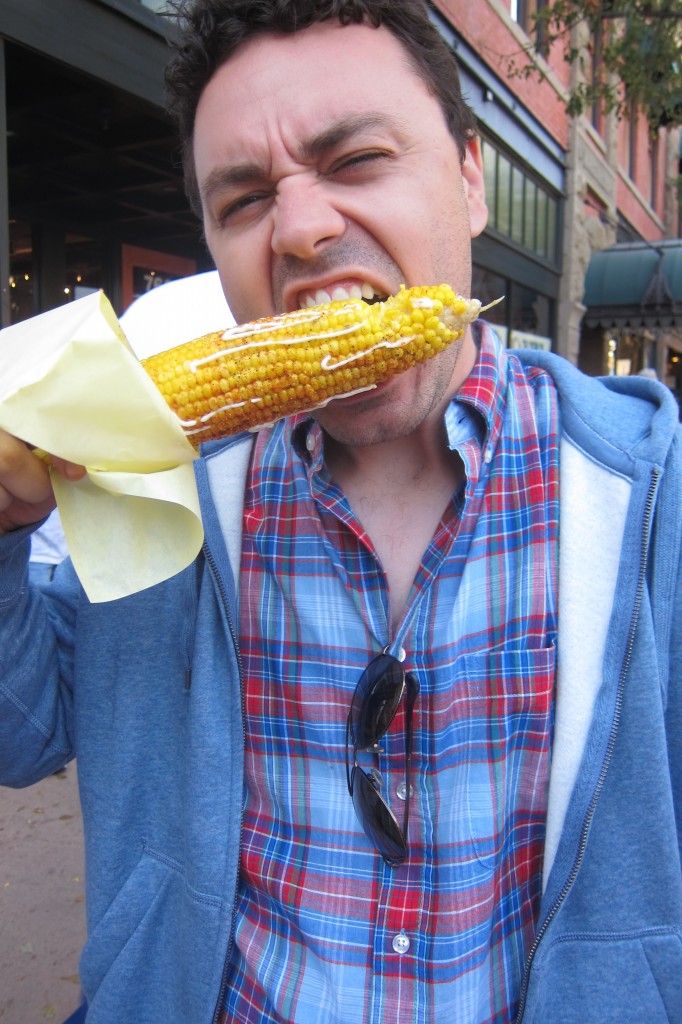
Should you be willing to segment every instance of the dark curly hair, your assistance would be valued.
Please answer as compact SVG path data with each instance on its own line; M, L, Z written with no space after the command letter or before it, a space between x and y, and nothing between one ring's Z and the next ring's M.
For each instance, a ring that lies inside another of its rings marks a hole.
M291 33L327 20L336 20L344 25L364 22L375 27L386 26L405 47L416 72L425 82L442 107L448 127L458 146L463 160L466 143L476 135L476 122L472 111L463 98L455 58L431 21L424 0L170 0L170 13L177 19L176 30L171 33L170 44L173 52L166 70L168 109L177 126L182 147L186 190L193 209L200 217L201 211L192 151L192 140L196 110L203 91L217 69L246 41L259 34L268 32Z

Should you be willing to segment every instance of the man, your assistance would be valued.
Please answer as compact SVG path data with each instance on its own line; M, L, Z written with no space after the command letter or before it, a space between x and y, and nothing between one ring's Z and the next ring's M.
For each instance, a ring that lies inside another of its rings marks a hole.
M67 562L44 598L26 592L25 564L31 527L52 507L44 466L6 435L0 445L3 628L0 745L4 783L30 784L68 755L77 754L85 825L89 936L80 966L91 1022L456 1022L460 1024L679 1021L682 1004L682 890L678 832L681 726L679 668L680 466L675 402L656 383L588 380L555 356L505 353L486 324L478 324L448 351L371 392L336 401L256 435L209 445L196 466L207 539L201 560L167 583L109 605L88 605ZM466 296L470 286L470 238L485 227L485 205L479 147L449 53L431 28L420 0L198 0L189 6L168 82L186 153L187 182L232 311L239 322L357 290L378 298L406 285L448 282Z

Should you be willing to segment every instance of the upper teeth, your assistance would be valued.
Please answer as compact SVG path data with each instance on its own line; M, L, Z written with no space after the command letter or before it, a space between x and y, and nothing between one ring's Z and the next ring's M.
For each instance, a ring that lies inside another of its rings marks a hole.
M353 285L348 289L340 286L337 286L328 291L324 289L320 289L313 293L308 293L305 297L305 302L300 304L308 307L328 303L332 301L342 301L350 299L364 299L369 302L378 295L371 284L364 282L361 286Z

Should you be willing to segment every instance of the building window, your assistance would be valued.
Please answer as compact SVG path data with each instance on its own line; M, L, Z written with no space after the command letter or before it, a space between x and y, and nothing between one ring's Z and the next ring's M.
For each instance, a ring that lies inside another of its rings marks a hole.
M651 135L649 143L650 147L650 198L649 200L651 208L656 210L660 154L660 136Z
M483 139L481 145L486 193L489 212L488 227L553 267L558 265L557 247L559 207L558 196L550 192L544 184L532 178L529 172L487 140Z
M485 320L493 324L504 343L515 347L532 347L549 348L553 332L554 301L531 284L523 283L512 278L499 275L474 263L472 270L472 293L485 304L497 301L484 315Z
M603 26L599 23L596 28L591 50L590 83L594 89L598 88L602 79L602 50L604 42ZM591 105L590 112L592 125L601 136L604 132L604 109L602 99L595 96Z
M632 100L629 105L628 112L625 123L626 125L628 146L627 157L627 167L629 178L634 182L637 169L637 146L638 124L638 108Z
M535 38L535 47L538 52L544 55L547 47L544 38L542 22L537 25L535 16L542 9L547 6L547 0L510 0L510 15L528 35Z
M497 186L495 227L506 236L510 236L511 210L511 171L512 167L510 162L504 155L497 153Z
M514 242L520 245L524 245L524 218L525 188L526 178L520 168L512 165L511 172L511 223L510 236Z

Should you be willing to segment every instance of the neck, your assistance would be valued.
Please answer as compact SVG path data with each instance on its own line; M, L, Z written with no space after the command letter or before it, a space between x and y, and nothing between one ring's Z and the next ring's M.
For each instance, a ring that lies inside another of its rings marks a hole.
M393 493L402 491L407 499L414 497L414 489L423 481L439 477L451 478L453 465L452 452L447 448L444 425L441 420L438 424L422 424L421 428L407 436L368 446L351 446L339 444L327 435L325 442L325 459L332 475L346 491L352 482L367 481L363 488L368 487L378 493Z
M460 458L447 447L444 437L439 435L438 444L418 433L409 437L364 448L348 448L332 443L326 451L328 466L373 545L385 573L389 590L390 630L395 633L405 611L411 587L426 549L455 491L462 481L464 471Z

